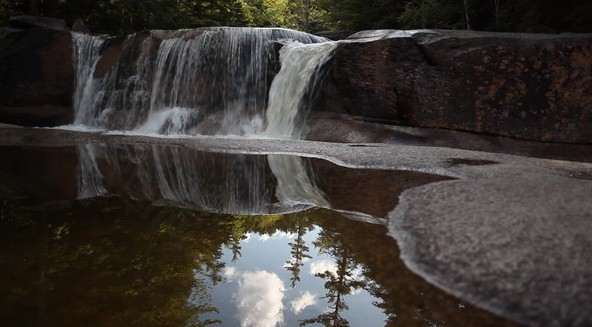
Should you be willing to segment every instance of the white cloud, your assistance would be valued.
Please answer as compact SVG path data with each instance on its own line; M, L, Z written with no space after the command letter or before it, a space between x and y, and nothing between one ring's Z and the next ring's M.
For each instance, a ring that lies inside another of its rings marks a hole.
M317 304L317 300L315 295L307 291L305 291L302 295L294 300L290 303L292 310L295 314L298 314L307 307L313 305Z
M238 289L234 296L238 310L238 317L243 327L274 327L279 323L283 322L283 305L282 300L284 296L285 288L283 283L279 277L274 273L270 273L265 271L239 273Z

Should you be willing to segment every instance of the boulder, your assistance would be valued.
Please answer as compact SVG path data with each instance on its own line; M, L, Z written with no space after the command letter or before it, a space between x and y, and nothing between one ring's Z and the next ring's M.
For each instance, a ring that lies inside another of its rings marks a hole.
M86 25L81 19L77 19L73 24L72 27L72 31L75 32L86 34L91 34L90 30Z
M65 21L53 18L24 15L22 16L18 16L10 17L9 22L12 27L29 29L27 28L40 28L56 30L63 31L69 31Z
M71 34L67 31L53 29L35 28L24 29L10 28L4 28L0 34L0 122L30 126L53 126L71 122L73 116L72 99L74 88L75 75L73 66Z
M321 100L315 109L349 113L369 120L413 126L442 128L499 135L527 140L592 144L592 34L545 35L433 30L401 31L382 30L357 33L340 43L335 52L332 68L324 85Z

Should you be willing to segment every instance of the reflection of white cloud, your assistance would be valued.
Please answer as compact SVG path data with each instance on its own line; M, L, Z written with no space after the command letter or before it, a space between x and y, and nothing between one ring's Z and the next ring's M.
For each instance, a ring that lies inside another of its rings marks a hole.
M267 234L262 234L264 235L260 235L258 238L259 241L266 241L272 238L271 237L271 236Z
M237 272L235 267L226 267L224 270L224 277L231 279L236 276Z
M260 241L266 241L270 239L275 239L286 238L291 239L295 237L295 234L293 233L288 233L280 231L277 231L272 234L273 235L266 234L260 235L258 239Z
M338 268L336 262L325 259L320 260L310 263L310 273L314 275L317 274L328 272L337 277L337 272ZM361 280L364 278L362 269L359 266L352 270L348 272L349 276L348 279L355 280Z
M283 266L284 268L292 266L296 264L297 260L294 258L292 257L286 261ZM300 262L305 263L311 260L309 259L311 258L305 258L307 257L300 259Z
M315 295L307 291L302 294L302 295L291 302L292 311L296 314L298 314L307 307L313 305L315 305L317 302Z
M239 278L238 283L238 289L234 296L237 304L238 312L238 317L243 327L252 326L258 327L275 326L283 321L283 305L282 300L284 296L285 287L280 279L275 273L271 273L264 271L250 272L238 273Z
M329 260L323 259L324 260L319 260L311 263L310 266L310 273L314 275L315 274L325 273L327 271L335 275L337 274L337 266L335 262Z

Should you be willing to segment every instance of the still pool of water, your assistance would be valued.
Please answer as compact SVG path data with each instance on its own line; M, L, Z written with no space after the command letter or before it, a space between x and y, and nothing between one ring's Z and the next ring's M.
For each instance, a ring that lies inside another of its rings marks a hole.
M411 172L343 168L321 160L279 155L242 155L207 153L178 147L120 144L85 144L59 147L0 146L1 158L11 158L0 164L0 326L278 326L510 326L514 324L463 302L432 286L408 270L400 260L395 240L388 236L384 218L396 205L399 193L409 187L444 179L440 176Z

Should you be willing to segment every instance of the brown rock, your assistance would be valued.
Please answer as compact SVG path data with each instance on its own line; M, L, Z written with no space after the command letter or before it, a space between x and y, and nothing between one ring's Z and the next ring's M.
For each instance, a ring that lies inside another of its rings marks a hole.
M50 29L32 28L26 30L14 29L4 29L0 36L0 121L7 123L21 124L31 126L39 126L58 125L71 121L72 114L72 97L75 77L72 59L72 45L70 32Z
M316 108L345 112L370 119L405 125L444 128L494 134L528 140L579 143L592 143L592 34L539 35L436 30L438 31L377 31L350 36L350 42L341 43L336 51L332 68L323 91L324 102Z
M34 16L24 15L22 16L18 16L10 17L9 22L11 27L22 28L40 28L57 30L64 31L69 31L65 21L53 18L45 17L40 17Z

